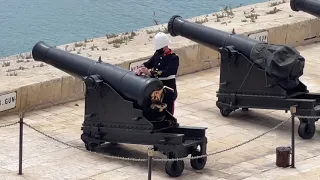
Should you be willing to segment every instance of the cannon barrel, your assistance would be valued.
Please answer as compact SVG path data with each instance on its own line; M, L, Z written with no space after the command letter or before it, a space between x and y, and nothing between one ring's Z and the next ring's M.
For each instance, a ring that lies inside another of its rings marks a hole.
M294 11L302 11L308 13L317 17L320 17L320 0L291 0L290 3L291 9Z
M33 47L32 52L33 57L35 61L41 61L48 64L76 77L81 78L92 75L98 75L101 80L106 83L121 95L125 95L124 99L132 100L137 103L141 106L144 106L146 102L150 102L152 92L161 90L163 88L163 84L160 80L143 76L138 76L133 72L120 67L115 66L107 63L94 61L94 60L64 51L53 47L48 46L45 42L40 41Z
M233 46L242 53L248 57L250 57L250 53L252 49L255 45L263 42L242 36L234 34L230 34L222 31L204 26L184 20L179 16L175 15L169 20L168 25L168 31L171 36L177 36L179 35L216 50L221 47L232 45Z
M299 78L303 73L304 64L305 60L298 51L291 47L283 45L268 44L268 43L256 40L242 35L232 34L219 30L195 23L186 21L176 14L168 21L168 32L173 36L181 36L213 49L215 50L224 49L228 49L233 52L237 52L243 56L261 69L265 70L269 76L276 79L277 83L281 84L282 87L286 89L292 89L296 87L300 84Z

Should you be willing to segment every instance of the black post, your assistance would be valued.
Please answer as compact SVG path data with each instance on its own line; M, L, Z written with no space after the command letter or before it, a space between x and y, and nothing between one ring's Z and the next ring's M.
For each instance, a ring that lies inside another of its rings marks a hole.
M151 180L152 168L152 164L153 154L153 150L154 149L150 148L148 150L148 180Z
M292 126L292 131L291 129L292 133L291 146L292 150L291 157L291 168L295 168L295 136L294 132L295 124L294 119L295 121L296 106L291 106L293 107L290 107L291 114Z
M19 173L17 174L22 175L22 157L23 141L23 123L24 113L22 112L19 113L20 120L19 122L20 126L19 141Z

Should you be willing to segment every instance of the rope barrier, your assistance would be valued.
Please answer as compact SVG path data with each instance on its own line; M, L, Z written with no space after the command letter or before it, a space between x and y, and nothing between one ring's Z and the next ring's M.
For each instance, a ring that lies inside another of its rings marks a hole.
M265 135L281 126L291 119L291 118L288 119L280 123L276 126L265 132L255 137L237 145L230 147L226 149L215 152L214 152L207 154L198 156L179 158L172 159L164 158L153 158L153 161L163 162L163 161L167 162L168 161L176 161L185 160L189 159L189 160L202 158L225 152L236 148L242 146L255 140ZM69 147L77 149L82 151L89 152L101 155L108 158L122 160L130 161L143 162L147 162L148 160L149 159L133 158L121 157L117 156L113 156L102 154L96 152L90 151L80 148L77 147L64 142L57 139L44 133L28 124L24 122L24 124L28 127L45 136L55 141L65 145Z
M290 118L280 123L274 127L267 131L253 138L234 146L218 151L202 155L190 157L178 158L173 159L163 158L153 158L153 161L157 161L161 162L166 161L176 161L197 159L207 157L235 149L235 148L240 147L253 141L265 135L278 128L284 124L292 118L290 116ZM147 162L148 161L147 157L146 159L138 158L132 158L116 156L107 155L91 151L88 151L85 149L80 148L67 143L57 139L33 127L24 121L23 124L37 132L57 142L65 145L69 147L77 149L81 151L93 153L104 156L104 157L113 159L129 161L143 162ZM320 118L320 116L296 116L294 117L303 118L316 119ZM0 129L1 128L12 126L17 124L20 122L16 122L4 125L0 125Z

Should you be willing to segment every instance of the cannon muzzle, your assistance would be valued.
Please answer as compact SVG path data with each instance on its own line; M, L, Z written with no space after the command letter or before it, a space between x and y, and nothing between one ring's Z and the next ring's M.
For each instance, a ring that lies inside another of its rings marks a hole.
M282 85L286 89L292 89L299 85L300 81L298 79L303 73L304 64L305 60L298 51L293 48L283 45L279 45L269 44L265 42L255 40L251 38L242 35L232 34L191 22L186 21L176 14L168 21L168 32L173 36L181 36L218 51L227 52L237 52L238 55L243 55L253 64L266 71L266 74L276 79L278 83Z
M163 84L160 80L143 76L138 76L133 72L123 68L106 63L102 62L98 62L91 59L74 54L52 47L41 41L36 44L32 49L32 53L34 60L43 62L51 65L63 71L76 77L81 78L88 77L92 75L97 75L103 82L107 84L111 87L126 99L136 102L141 106L145 106L158 92L162 92Z
M294 11L302 11L308 13L317 17L320 17L320 1L318 0L291 0L290 3L291 9Z

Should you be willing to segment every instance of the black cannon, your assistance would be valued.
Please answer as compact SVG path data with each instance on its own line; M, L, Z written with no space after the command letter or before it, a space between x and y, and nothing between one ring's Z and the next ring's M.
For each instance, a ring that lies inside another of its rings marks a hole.
M107 142L112 144L121 143L148 145L153 145L154 151L160 151L169 158L181 158L189 156L196 156L206 154L207 139L205 135L206 128L180 126L177 122L176 118L166 110L166 104L162 103L163 96L170 92L170 88L165 87L160 80L144 76L138 76L133 72L101 61L96 61L49 46L43 42L38 42L33 48L32 52L33 58L37 61L42 61L74 76L83 79L86 88L85 97L85 112L81 138L84 143L87 150L93 151L102 144ZM184 161L167 161L165 169L170 176L180 176L184 169ZM191 166L195 169L199 170L205 167L206 162L206 158L191 159Z
M311 94L303 83L298 79L303 73L305 60L298 51L293 48L283 45L276 45L258 41L242 35L232 34L191 22L186 21L179 16L173 16L168 23L168 31L173 36L179 35L219 51L221 55L220 78L219 90L217 92L218 99L216 104L223 116L229 116L230 113L238 109L247 110L251 108L283 110L287 112L291 106L296 106L296 115L300 117L300 124L298 130L299 136L304 139L308 139L312 138L315 132L315 117L310 116L320 116L320 94Z
M308 13L317 17L320 17L320 1L318 0L290 0L290 5L292 10L295 11L302 11Z

